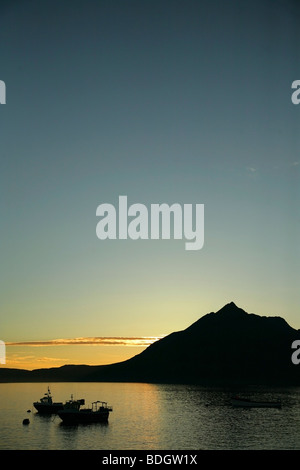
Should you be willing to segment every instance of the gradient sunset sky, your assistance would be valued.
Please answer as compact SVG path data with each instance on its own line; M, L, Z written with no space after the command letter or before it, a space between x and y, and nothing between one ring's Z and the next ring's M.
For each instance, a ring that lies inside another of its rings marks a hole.
M300 79L300 3L295 0L129 0L85 1L30 0L23 1L2 1L0 5L0 79L6 83L6 105L0 105L1 316L0 338L7 343L7 367L32 368L58 366L69 363L104 364L126 359L141 351L156 338L185 328L202 316L232 301L248 312L270 316L281 315L293 328L300 329L299 249L300 231L299 205L300 201L300 107L291 102L292 82ZM184 240L99 240L96 235L96 208L101 203L118 204L118 195L127 195L129 203L205 204L205 243L200 251L185 251Z

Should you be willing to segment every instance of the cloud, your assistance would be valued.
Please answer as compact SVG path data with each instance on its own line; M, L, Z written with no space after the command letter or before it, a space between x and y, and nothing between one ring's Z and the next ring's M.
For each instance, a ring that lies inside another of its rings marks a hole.
M151 337L146 337L82 337L76 338L58 339L42 341L32 341L10 342L6 342L6 346L27 346L34 347L57 346L80 345L109 346L114 346L118 345L125 346L148 346L158 340L162 337Z
M15 364L20 363L20 364L26 362L33 360L37 362L51 362L64 361L67 359L66 358L46 357L47 356L42 357L38 357L31 355L25 356L21 356L14 354L13 353L9 359L7 359L6 364L13 363Z

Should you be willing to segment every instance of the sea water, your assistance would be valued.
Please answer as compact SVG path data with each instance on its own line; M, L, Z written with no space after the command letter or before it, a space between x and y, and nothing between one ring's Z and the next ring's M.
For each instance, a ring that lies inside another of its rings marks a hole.
M258 389L239 390L235 389L212 389L189 385L175 385L131 383L0 383L0 450L175 450L300 450L300 388ZM97 400L105 401L114 407L107 423L64 425L57 415L45 416L37 414L32 402L40 400L49 385L54 401L66 401L73 395L74 399L84 398L87 406ZM234 392L263 400L282 400L282 408L253 408L249 409L233 408L230 403L230 398ZM29 419L29 425L23 425L23 419Z

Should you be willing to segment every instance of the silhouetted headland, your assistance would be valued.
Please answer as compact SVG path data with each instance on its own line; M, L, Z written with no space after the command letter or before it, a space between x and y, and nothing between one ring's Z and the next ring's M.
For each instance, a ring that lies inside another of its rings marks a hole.
M160 383L189 383L204 385L249 384L260 385L300 385L300 367L292 363L291 356L293 352L291 346L293 341L300 338L300 331L292 328L282 317L267 317L248 313L231 302L217 312L207 314L183 331L175 332L152 344L141 353L126 361L106 366L71 365L47 369L37 369L32 371L0 368L0 382L137 382Z

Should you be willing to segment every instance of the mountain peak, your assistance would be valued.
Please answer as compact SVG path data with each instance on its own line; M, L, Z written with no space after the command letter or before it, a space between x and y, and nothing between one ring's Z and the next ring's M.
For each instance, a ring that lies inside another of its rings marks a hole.
M291 361L291 343L300 337L300 332L291 328L283 318L262 316L247 312L237 306L233 301L222 307L218 312L208 313L184 330L172 333L155 342L139 354L123 362L102 366L78 366L66 365L60 368L38 369L31 371L7 369L0 369L0 382L61 382L135 382L158 383L195 383L203 385L267 385L300 385L299 371Z
M239 308L233 301L227 304L218 311L217 313L224 313L228 314L241 313L246 313L243 309Z

